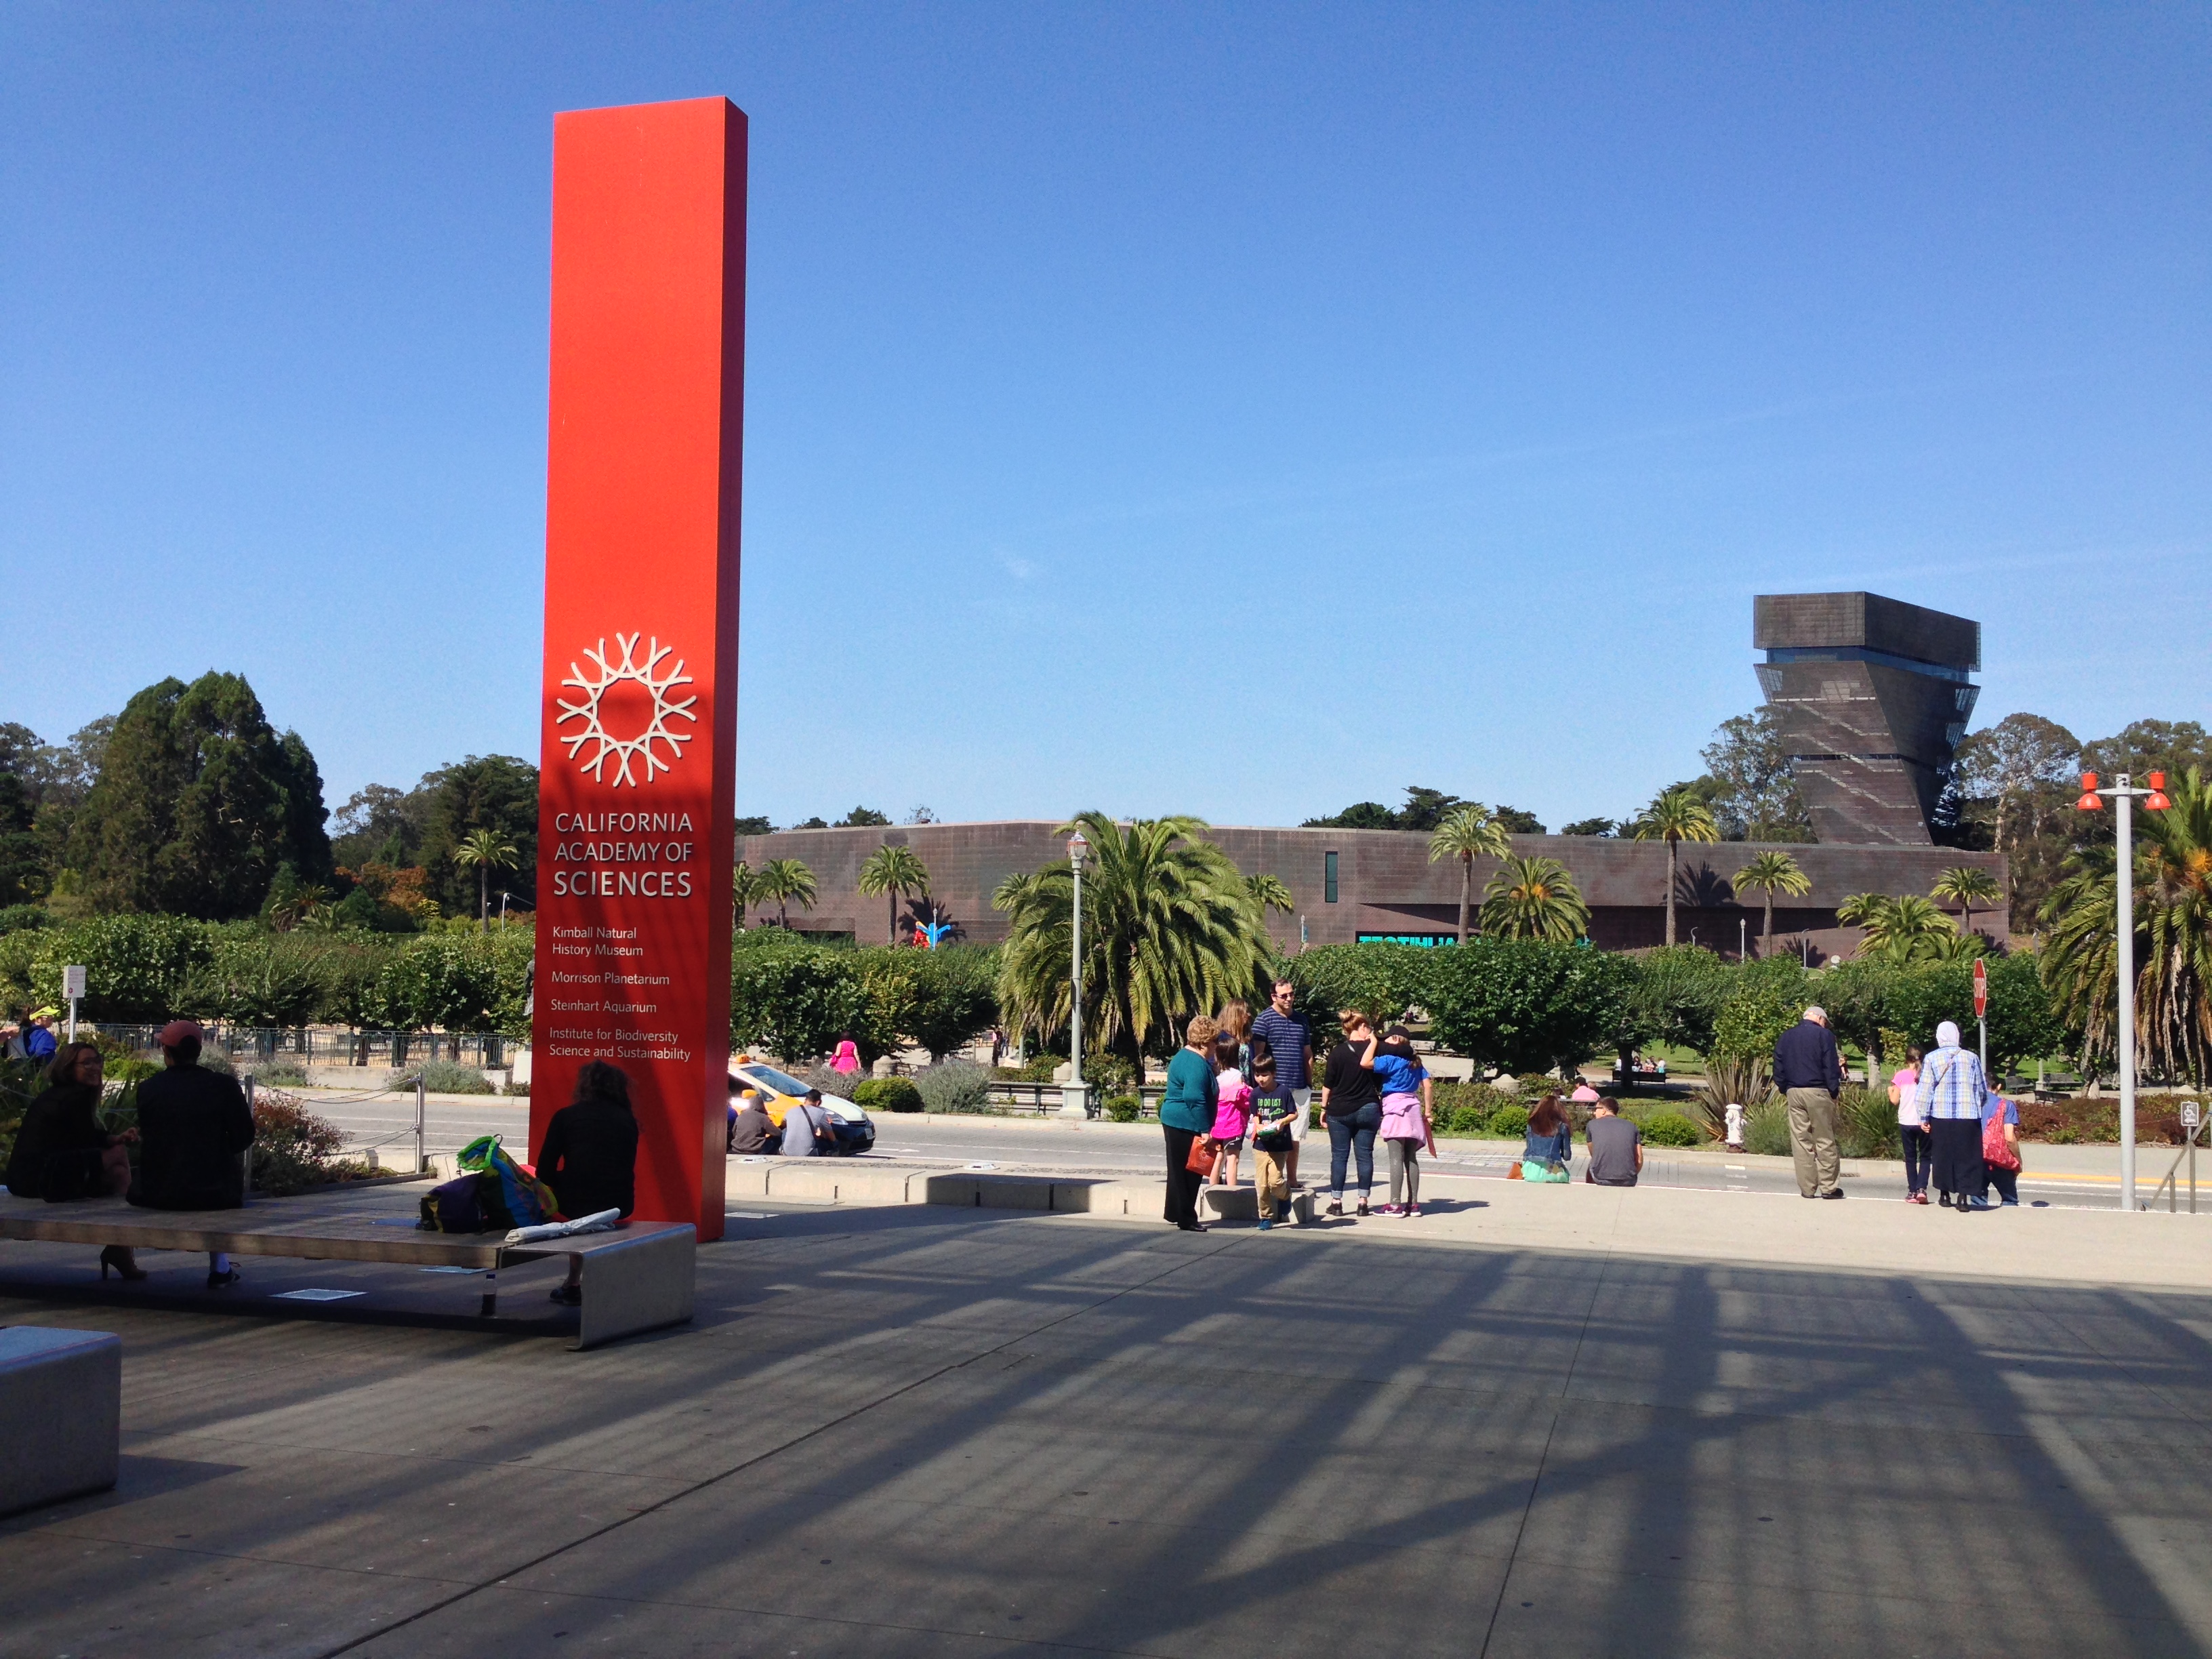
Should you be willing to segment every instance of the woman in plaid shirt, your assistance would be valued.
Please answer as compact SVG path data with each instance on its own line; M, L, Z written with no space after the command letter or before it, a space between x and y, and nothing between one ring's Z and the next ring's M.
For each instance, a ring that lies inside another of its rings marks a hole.
M1989 1092L1978 1055L1960 1047L1960 1030L1955 1022L1943 1021L1936 1030L1936 1048L1922 1060L1915 1096L1922 1126L1932 1135L1932 1179L1942 1205L1962 1212L1983 1207L1985 1176L1981 1151L1983 1119Z

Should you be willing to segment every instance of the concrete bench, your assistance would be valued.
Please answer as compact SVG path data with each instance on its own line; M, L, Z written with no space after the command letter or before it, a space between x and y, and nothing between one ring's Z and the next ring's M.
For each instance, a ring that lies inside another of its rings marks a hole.
M118 1474L121 1344L112 1334L40 1327L0 1327L0 1420L8 1429L0 1437L0 1516L113 1487Z
M486 1318L496 1314L496 1273L505 1266L556 1257L580 1258L582 1300L575 1349L586 1349L640 1332L690 1321L693 1313L696 1233L690 1224L633 1222L615 1231L506 1246L498 1234L453 1234L417 1231L405 1212L373 1209L354 1197L253 1200L244 1209L168 1212L137 1208L114 1198L52 1205L0 1195L0 1238L100 1247L112 1244L145 1249L478 1269L487 1273L490 1287L482 1291L479 1311Z

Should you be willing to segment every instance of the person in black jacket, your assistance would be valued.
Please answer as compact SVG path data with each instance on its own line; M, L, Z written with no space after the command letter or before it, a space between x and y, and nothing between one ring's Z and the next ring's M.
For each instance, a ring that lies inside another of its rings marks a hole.
M1839 1150L1836 1130L1836 1109L1843 1080L1840 1054L1823 1010L1816 1006L1807 1008L1799 1024L1781 1034L1774 1050L1773 1083L1784 1096L1796 1180L1802 1197L1834 1200L1844 1197L1839 1187Z
M535 1163L538 1177L553 1189L563 1217L571 1220L612 1209L626 1218L635 1208L635 1166L639 1135L625 1073L609 1061L592 1060L580 1067L570 1103L553 1115ZM570 1255L568 1282L550 1293L554 1301L573 1306L580 1303L580 1257Z
M255 1132L251 1111L236 1079L201 1067L202 1031L196 1022L179 1018L165 1026L160 1036L166 1070L140 1083L137 1097L143 1146L139 1170L127 1195L131 1204L146 1207L185 1211L243 1207L246 1176L241 1157L252 1145ZM228 1285L240 1278L224 1252L210 1252L210 1288Z
M122 1195L131 1182L128 1145L139 1138L135 1129L112 1135L103 1128L97 1115L104 1095L104 1065L98 1049L89 1042L63 1043L46 1068L48 1087L32 1099L18 1132L6 1169L5 1185L15 1195L59 1202L104 1195ZM145 1279L129 1247L110 1245L100 1251L101 1279L112 1268L127 1280Z

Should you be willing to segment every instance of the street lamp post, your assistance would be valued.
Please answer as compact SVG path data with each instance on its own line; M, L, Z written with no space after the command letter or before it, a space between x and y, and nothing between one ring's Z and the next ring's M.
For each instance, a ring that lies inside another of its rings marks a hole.
M1083 1048L1082 1007L1081 878L1089 844L1079 829L1066 843L1073 878L1072 922L1071 932L1072 947L1071 1080L1062 1091L1061 1116L1074 1118L1088 1118L1087 1087L1082 1079L1081 1066Z
M2129 773L2117 774L2114 784L2100 787L2095 772L2081 774L2082 793L2075 805L2085 812L2102 808L2101 794L2112 796L2116 805L2116 977L2118 1004L2117 1043L2120 1091L2121 1204L2125 1212L2136 1210L2136 1085L2132 801L2142 796L2147 811L2164 811L2171 805L2164 793L2165 774L2156 770L2148 774L2149 788L2133 787Z

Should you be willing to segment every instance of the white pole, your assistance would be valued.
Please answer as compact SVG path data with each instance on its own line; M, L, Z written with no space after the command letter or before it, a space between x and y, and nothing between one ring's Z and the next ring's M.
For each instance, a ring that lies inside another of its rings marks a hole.
M2121 1194L2123 1210L2132 1212L2136 1205L2136 1118L2134 945L2132 913L2132 837L2130 777L2124 774L2118 778L2117 804L2117 945L2116 972L2118 1002L2118 1060L2120 1091Z
M1072 967L1073 1006L1071 1029L1072 1085L1079 1091L1084 1086L1081 1068L1082 1035L1081 1017L1082 989L1082 963L1080 934L1080 899L1081 863L1079 859L1073 864L1073 891L1072 912Z
M73 996L70 1000L67 1040L73 1044L76 1040L78 1000Z
M425 1147L427 1085L423 1077L418 1073L416 1087L416 1107L414 1128L415 1173L421 1174L426 1168Z

